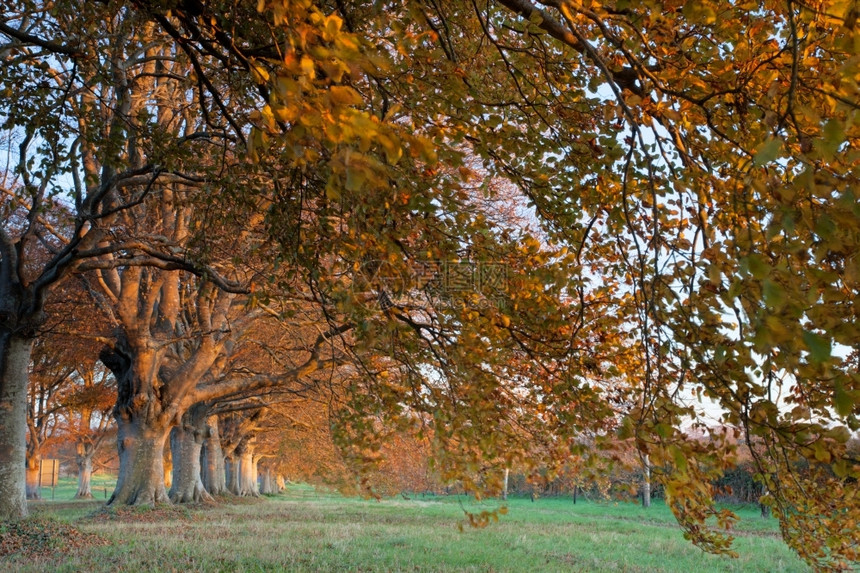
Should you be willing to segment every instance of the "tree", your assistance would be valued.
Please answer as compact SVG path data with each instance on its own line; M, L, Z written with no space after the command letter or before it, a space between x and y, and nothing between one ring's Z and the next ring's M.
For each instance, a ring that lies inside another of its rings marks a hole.
M64 427L75 444L75 460L78 470L78 488L74 498L83 499L92 498L91 485L94 458L113 430L111 414L115 401L115 382L109 371L93 359L77 366L73 387L64 390L62 398L65 422Z
M582 280L597 276L606 286L597 300L604 313L620 317L644 366L629 386L645 396L642 407L631 412L623 433L635 436L650 456L673 510L691 538L709 551L726 551L729 540L700 527L708 516L729 524L732 515L715 510L709 482L732 464L734 448L727 440L692 441L679 427L697 412L676 399L682 392L701 393L722 405L726 420L768 444L767 454L756 459L789 544L812 564L837 568L856 558L858 505L848 491L859 467L843 453L849 429L856 426L857 391L852 366L835 348L855 349L854 267L857 131L852 118L858 104L854 51L857 11L853 4L841 2L732 3L628 2L586 3L501 0L485 3L389 4L384 25L377 25L376 13L342 2L342 13L351 26L391 49L393 67L406 81L386 83L379 100L401 104L407 120L441 134L436 146L467 141L492 173L504 174L521 186L550 234L578 254L568 271ZM797 475L791 460L814 460L810 474ZM783 401L777 400L779 381L784 381Z
M30 375L27 410L26 473L26 494L28 499L40 499L41 495L39 491L42 451L49 441L56 438L58 433L60 412L63 406L60 397L63 387L67 385L75 370L58 350L57 345L52 345L50 339L43 338L33 347L33 365Z
M33 342L46 318L45 299L50 290L85 260L94 260L119 250L128 255L130 245L113 242L107 231L114 215L148 195L148 183L182 176L170 172L170 153L177 147L161 146L156 138L143 141L151 125L147 105L138 98L136 80L160 74L157 62L147 56L137 41L151 32L129 7L108 8L97 4L64 1L48 9L41 2L25 2L3 9L0 83L7 94L0 108L9 145L17 143L13 177L3 178L3 226L0 232L0 408L7 413L0 420L0 520L26 516L24 476L27 371ZM174 265L203 273L206 269L162 251L150 242L148 253L161 265ZM199 136L188 132L172 142L179 147ZM147 76L136 75L145 66Z
M373 461L381 433L430 415L443 479L461 478L474 490L498 488L500 463L551 468L578 450L576 438L589 432L600 443L612 442L605 421L620 419L618 434L649 457L654 475L687 535L708 551L729 552L730 538L702 526L710 516L729 526L734 516L715 508L710 483L734 464L736 445L717 432L707 441L691 439L681 426L704 423L682 397L699 394L722 406L725 421L766 445L755 460L787 542L813 565L837 568L856 558L858 505L851 492L860 468L844 447L857 416L855 293L857 110L855 39L858 9L844 1L731 3L662 1L589 3L517 0L443 3L275 0L227 7L217 2L134 2L134 15L147 23L165 54L178 54L193 69L199 101L211 100L225 123L251 124L247 153L273 181L271 191L265 221L290 270L277 280L280 291L306 294L324 318L323 344L335 339L352 362L338 442L353 447L355 462ZM544 235L538 238L493 224L473 198L480 180L507 179L528 199ZM447 278L459 264L500 262L511 272L494 305L481 287L448 293L442 302L430 262L439 263ZM5 36L59 54L74 52L70 43L53 42L4 24ZM23 328L3 343L25 355L31 329ZM616 392L633 405L619 413ZM225 102L235 102L242 112L224 114ZM178 415L190 405L160 404ZM223 140L243 142L242 127ZM14 401L14 387L0 399ZM809 461L799 474L794 462Z

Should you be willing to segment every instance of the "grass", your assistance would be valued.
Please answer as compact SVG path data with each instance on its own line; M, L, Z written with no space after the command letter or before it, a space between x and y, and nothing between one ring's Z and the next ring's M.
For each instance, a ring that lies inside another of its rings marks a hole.
M736 559L706 555L686 541L667 508L658 502L648 510L629 504L583 502L573 505L570 499L509 500L509 514L485 529L458 528L465 507L471 511L493 510L499 502L476 503L455 496L373 501L322 494L306 487L292 486L284 494L257 502L149 510L133 508L108 513L93 503L41 503L33 507L39 516L53 516L86 534L96 534L110 543L67 548L63 554L0 558L0 570L43 571L417 571L607 571L613 572L808 571L807 567L780 541L775 519L762 519L756 510L741 508L735 547L740 556Z
M88 501L86 500L73 500L74 496L77 492L78 483L76 478L60 478L58 484L55 488L47 487L41 487L42 502L57 501ZM112 492L116 484L116 476L98 473L92 475L91 482L91 492L95 500L106 500Z

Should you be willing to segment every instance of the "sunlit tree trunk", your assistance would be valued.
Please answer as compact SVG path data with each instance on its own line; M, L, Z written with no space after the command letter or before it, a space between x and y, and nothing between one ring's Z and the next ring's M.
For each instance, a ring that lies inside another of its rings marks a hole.
M237 447L233 457L233 466L230 479L230 489L233 494L240 496L258 496L257 478L254 461L253 448L250 444L242 443Z
M258 461L259 460L258 456L252 453L251 458L250 485L253 492L255 496L260 494L260 475Z
M172 488L173 482L174 472L173 455L172 448L167 448L164 453L164 460L163 464L164 476L164 486L168 491Z
M41 499L40 483L41 457L41 453L38 452L28 453L26 464L26 499L35 500Z
M17 335L4 328L0 332L0 522L27 516L25 477L26 410L28 370L32 345L32 340Z
M504 473L503 496L503 500L507 500L508 496L509 474L509 468L505 468Z
M74 499L91 499L93 496L91 490L91 480L93 468L93 457L96 449L85 443L77 443L76 462L78 470L78 488Z
M164 482L164 449L169 430L165 427L159 427L133 420L118 420L118 445L120 465L116 489L107 504L112 505L150 505L169 502Z

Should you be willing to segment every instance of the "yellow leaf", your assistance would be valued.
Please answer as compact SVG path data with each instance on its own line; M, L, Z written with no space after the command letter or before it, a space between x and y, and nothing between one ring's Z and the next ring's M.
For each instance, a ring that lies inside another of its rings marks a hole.
M258 64L252 62L251 66L251 70L252 76L255 82L260 85L267 83L269 79L269 74L267 70Z
M337 105L354 106L360 105L363 101L361 95L354 89L348 86L332 86L329 90L329 97L331 102Z

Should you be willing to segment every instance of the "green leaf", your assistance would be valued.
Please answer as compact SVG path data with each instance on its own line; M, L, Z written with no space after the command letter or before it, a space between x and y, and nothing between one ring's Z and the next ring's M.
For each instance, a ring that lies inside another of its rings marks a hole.
M746 269L755 279L762 279L766 277L770 274L771 268L767 262L761 255L753 254L741 260L741 267Z
M348 167L346 171L346 177L345 186L348 191L359 191L362 187L367 179L367 175L363 168Z
M825 125L822 131L822 139L818 146L820 151L826 160L832 159L834 155L839 148L846 140L844 129L840 121L831 118Z
M669 448L673 456L674 463L679 471L683 473L687 471L687 460L685 455L683 451L678 447L673 445Z
M830 341L821 336L816 333L809 331L804 331L802 338L810 354L811 361L815 363L820 363L829 359L831 355L831 345Z
M771 138L766 141L757 149L752 163L756 166L762 166L776 159L782 146L782 140L778 138Z
M845 389L841 382L837 381L835 384L835 391L833 397L833 404L838 414L843 417L848 416L852 412L854 405L854 401L849 393Z
M785 290L777 283L768 279L764 279L762 286L762 292L765 303L770 307L778 309L784 305L786 298Z
M682 11L684 15L692 21L701 22L708 25L715 23L717 18L716 12L713 8L702 2L694 0L686 3Z

